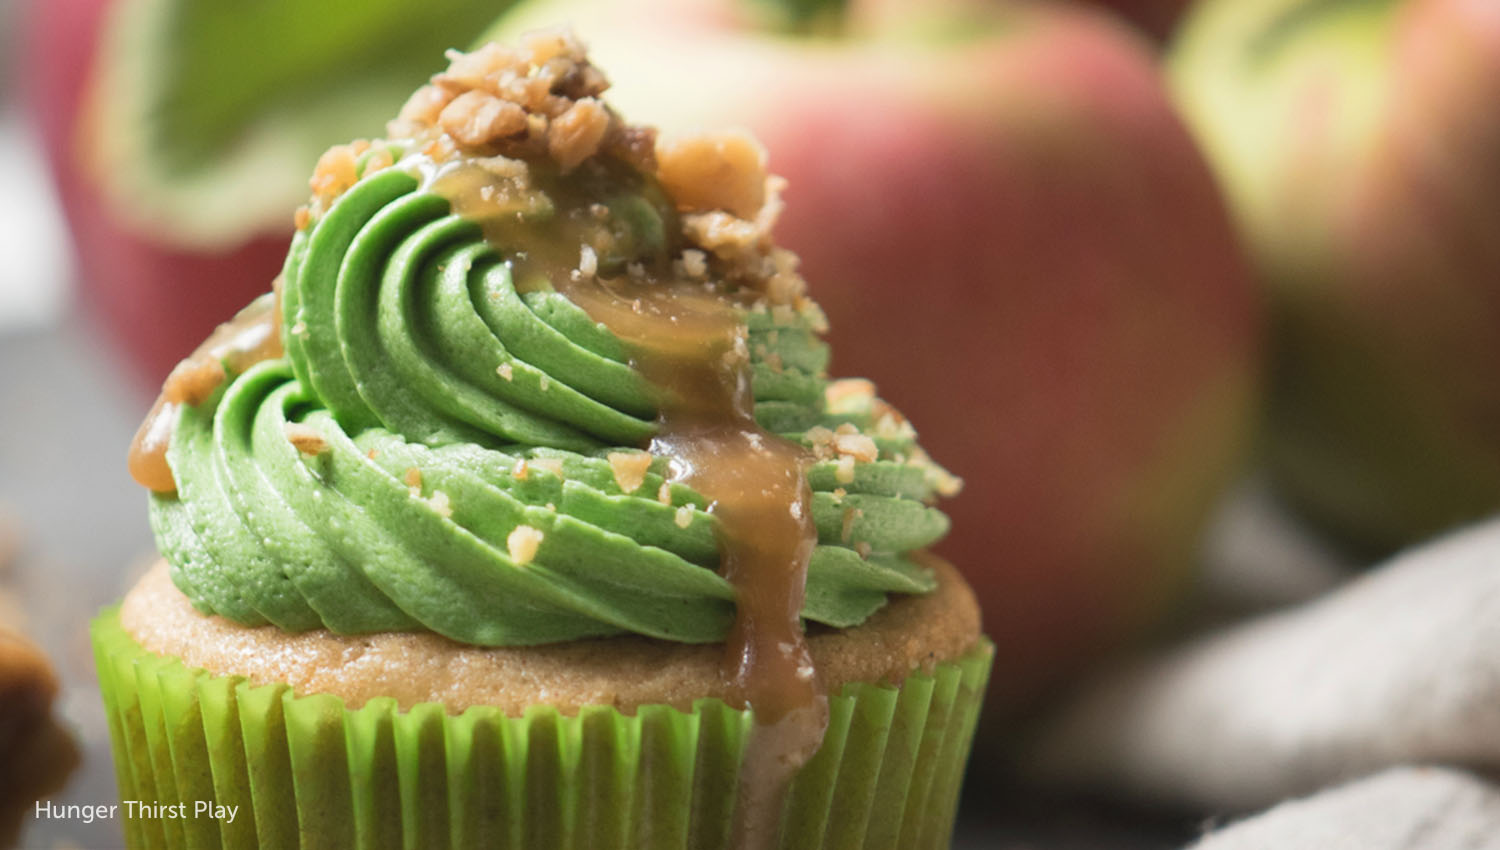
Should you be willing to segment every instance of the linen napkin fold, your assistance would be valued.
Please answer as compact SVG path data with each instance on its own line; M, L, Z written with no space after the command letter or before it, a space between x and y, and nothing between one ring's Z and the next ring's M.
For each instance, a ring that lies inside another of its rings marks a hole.
M1247 621L1118 670L1087 687L1044 733L1030 761L1036 775L1049 781L1218 814L1250 811L1395 766L1435 764L1500 767L1500 520L1494 520L1413 550L1310 602ZM1279 822L1305 810L1294 803L1265 816Z
M1212 834L1192 846L1192 850L1500 850L1500 788L1477 777L1451 768L1399 767L1299 800L1290 801Z

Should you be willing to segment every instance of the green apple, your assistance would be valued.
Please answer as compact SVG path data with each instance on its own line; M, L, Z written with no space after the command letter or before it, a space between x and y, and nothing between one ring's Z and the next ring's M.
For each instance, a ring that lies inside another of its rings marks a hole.
M1267 459L1284 499L1334 536L1368 555L1386 552L1500 508L1500 3L1489 0L1207 0L1191 16L1169 58L1175 93L1225 186L1262 278L1274 298L1274 366L1268 416Z

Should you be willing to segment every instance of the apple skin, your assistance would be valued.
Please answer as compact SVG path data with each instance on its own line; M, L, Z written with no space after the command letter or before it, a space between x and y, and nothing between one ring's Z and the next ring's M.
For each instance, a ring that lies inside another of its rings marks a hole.
M77 160L78 120L109 0L37 0L24 9L22 89L27 93L70 230L79 267L79 300L90 316L124 352L143 390L156 386L185 354L254 296L267 290L282 264L293 227L289 211L284 233L249 235L241 245L225 250L198 252L172 247L137 231L110 214L99 189Z
M1275 367L1267 417L1267 459L1282 499L1358 553L1373 558L1500 509L1500 170L1500 5L1490 0L1412 0L1296 15L1308 3L1285 0L1222 0L1204 5L1187 26L1171 60L1179 100L1224 181L1261 276L1274 297ZM1294 20L1258 64L1242 61L1277 20Z
M1261 333L1259 298L1208 168L1173 111L1145 41L1105 13L1077 6L988 5L970 31L995 30L959 43L932 45L886 38L914 5L930 15L937 4L853 4L846 41L812 43L751 31L730 4L655 2L629 5L553 1L525 6L503 20L508 34L548 21L571 20L615 85L609 96L625 115L673 129L745 125L767 144L771 170L790 180L777 238L801 254L811 293L830 315L835 374L870 376L888 399L910 414L932 456L966 479L962 496L944 503L954 528L940 549L961 567L980 595L987 631L999 647L990 701L995 711L1024 706L1161 617L1189 575L1205 517L1242 458L1254 417Z
M1110 9L1139 26L1142 30L1161 41L1167 41L1193 0L1090 0L1088 1Z

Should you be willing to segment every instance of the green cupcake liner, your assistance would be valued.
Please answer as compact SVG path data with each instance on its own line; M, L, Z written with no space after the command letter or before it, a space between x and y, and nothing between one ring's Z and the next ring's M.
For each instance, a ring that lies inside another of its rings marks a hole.
M514 850L701 850L727 847L740 765L753 717L718 700L700 699L688 713L663 705L642 706L631 716L605 706L587 706L571 717L542 705L510 718L494 707L474 707L455 717L433 702L400 711L393 699L377 699L354 711L330 695L296 696L286 684L254 686L241 677L220 676L147 652L124 631L113 608L94 621L92 634L122 800L148 804L119 810L129 848L507 848ZM899 687L854 683L830 699L830 722L823 746L795 778L782 819L780 848L947 848L959 792L994 647L986 641L964 658L907 678ZM212 816L214 806L236 807L234 820ZM178 804L185 817L151 816Z

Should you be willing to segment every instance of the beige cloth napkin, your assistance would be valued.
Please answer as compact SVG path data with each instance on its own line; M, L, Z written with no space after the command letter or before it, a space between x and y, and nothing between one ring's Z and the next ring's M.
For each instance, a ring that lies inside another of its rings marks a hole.
M1193 846L1192 850L1420 850L1500 850L1500 789L1465 772L1443 768L1399 767L1310 797L1280 804L1270 810L1212 834Z
M1412 551L1308 603L1252 619L1117 671L1084 690L1043 737L1033 762L1039 775L1052 780L1219 814L1252 811L1402 765L1500 766L1500 525L1498 519ZM1279 807L1253 823L1310 825L1320 816L1334 832L1339 822L1379 829L1381 812L1391 814L1390 840L1349 844L1363 849L1492 846L1487 844L1401 844L1398 834L1424 804L1438 811L1459 774L1429 772L1423 786L1430 794L1413 793L1405 811L1379 803L1392 786L1419 774L1395 772L1318 797ZM1202 847L1340 847L1344 844L1287 844L1280 839L1270 843L1204 843ZM1486 810L1479 804L1455 809L1450 817ZM1469 785L1492 795L1495 790L1474 777ZM1466 828L1455 820L1454 835Z

